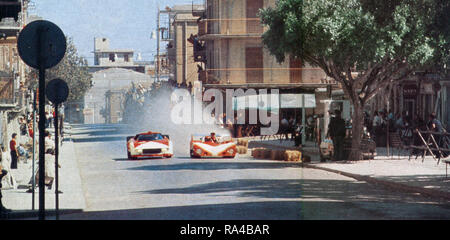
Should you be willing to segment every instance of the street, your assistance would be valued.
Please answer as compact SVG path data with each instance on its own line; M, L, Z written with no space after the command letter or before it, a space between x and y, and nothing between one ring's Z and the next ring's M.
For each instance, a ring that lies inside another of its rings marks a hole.
M170 159L157 159L127 160L126 154L125 136L138 134L138 126L133 129L126 125L73 125L71 137L74 143L76 159L78 163L86 205L83 213L66 215L62 215L60 219L108 219L207 220L223 220L248 219L252 220L341 219L450 219L450 208L448 204L408 193L397 192L333 173L315 169L301 168L301 164L266 160L255 160L250 155L239 156L234 159L191 159L188 153L189 139L178 139L171 135L175 145L175 156Z

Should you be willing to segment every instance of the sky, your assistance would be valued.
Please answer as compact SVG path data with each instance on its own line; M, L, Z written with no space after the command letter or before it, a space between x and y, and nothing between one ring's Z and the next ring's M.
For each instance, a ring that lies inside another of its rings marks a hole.
M66 36L72 38L78 50L79 54L87 59L91 66L93 62L94 37L105 37L109 39L111 49L133 49L136 57L141 52L142 60L151 61L156 53L156 39L151 39L151 33L156 30L157 16L157 9L163 9L167 6L186 4L202 4L205 0L98 0L32 0L34 7L30 10L29 14L38 15L44 19L52 22L59 26ZM161 47L165 47L162 43Z

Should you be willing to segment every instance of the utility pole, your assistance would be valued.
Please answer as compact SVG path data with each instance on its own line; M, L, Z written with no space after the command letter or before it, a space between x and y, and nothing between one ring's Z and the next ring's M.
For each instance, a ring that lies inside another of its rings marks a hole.
M156 69L157 82L159 82L160 60L159 61L160 49L160 14L159 5L158 5L157 22L157 55L156 62L157 60Z

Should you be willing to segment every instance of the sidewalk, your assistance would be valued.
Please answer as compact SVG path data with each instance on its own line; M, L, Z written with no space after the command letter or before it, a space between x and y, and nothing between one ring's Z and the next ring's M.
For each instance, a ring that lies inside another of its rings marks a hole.
M77 163L74 151L74 142L65 140L60 148L59 162L61 166L59 170L59 190L64 193L59 194L59 214L79 212L85 208L85 201L82 189L81 180ZM32 174L32 160L27 163L19 162L18 169L13 169L11 174L16 178L18 189L3 189L3 196L2 200L4 206L13 211L6 217L7 219L32 218L38 217L39 205L39 190L37 185L35 191L35 210L32 210L32 193L27 193L27 185L31 178ZM55 191L53 186L52 190L45 189L45 202L46 216L54 215L55 211Z
M374 160L365 160L346 162L320 162L318 146L311 142L307 142L303 149L306 154L311 155L311 163L304 163L302 167L319 169L340 174L360 180L407 192L417 193L428 196L450 201L450 174L446 179L446 165L441 158L440 164L430 156L426 156L423 162L421 157L416 159L413 155L409 161L409 156L408 152L404 151L398 154L397 149L391 149L388 157L386 148L377 148L377 154ZM259 139L250 139L249 148L256 147L268 147L278 149L292 149L294 145L293 141L283 141L275 140L263 141ZM448 167L450 173L450 164Z

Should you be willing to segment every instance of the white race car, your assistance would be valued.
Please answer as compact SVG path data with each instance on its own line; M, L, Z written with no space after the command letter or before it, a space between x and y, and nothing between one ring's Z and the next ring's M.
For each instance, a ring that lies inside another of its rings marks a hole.
M169 158L173 156L173 146L170 140L168 135L163 135L157 132L147 132L145 133L141 133L134 136L127 137L127 153L128 159L134 160L138 158L151 157L162 157Z

